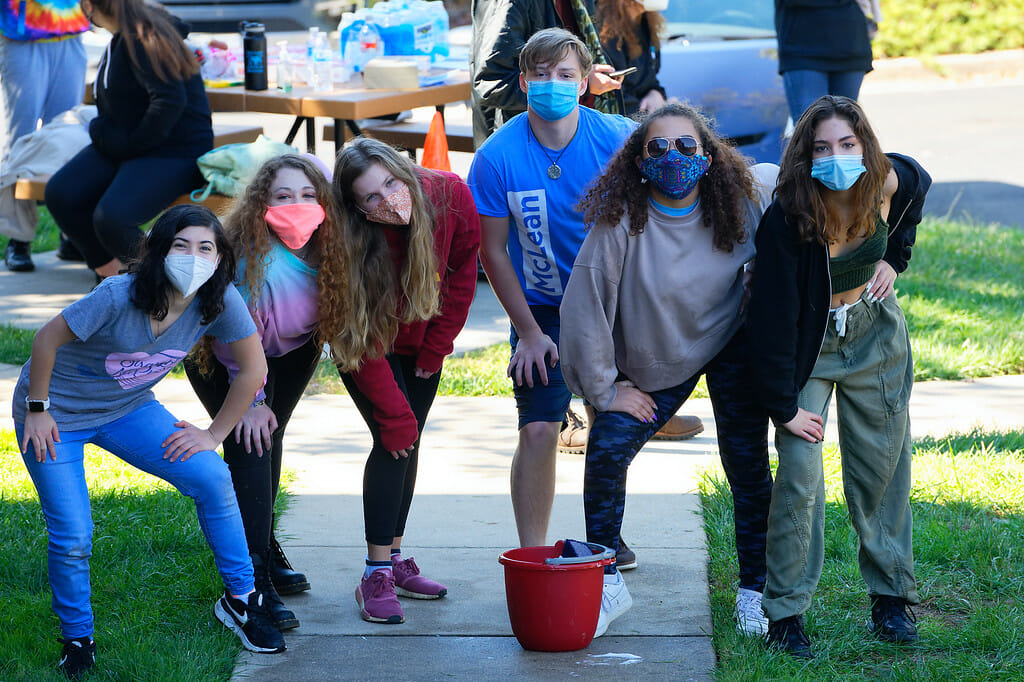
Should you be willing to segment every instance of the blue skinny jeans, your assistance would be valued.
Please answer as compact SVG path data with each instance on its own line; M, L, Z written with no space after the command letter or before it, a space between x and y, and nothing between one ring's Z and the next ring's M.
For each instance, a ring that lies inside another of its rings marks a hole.
M90 567L93 526L84 469L84 445L89 442L109 451L129 464L168 482L195 502L200 526L211 548L226 590L235 595L247 594L254 589L253 572L241 519L227 466L214 451L202 451L183 461L172 462L163 458L162 442L177 429L174 425L177 419L154 399L119 419L95 428L60 432L61 442L56 443L56 459L37 463L32 445L22 456L38 493L48 532L48 572L52 595L52 606L60 621L63 636L67 639L92 636L94 623L90 599ZM22 442L24 423L15 423L18 442Z

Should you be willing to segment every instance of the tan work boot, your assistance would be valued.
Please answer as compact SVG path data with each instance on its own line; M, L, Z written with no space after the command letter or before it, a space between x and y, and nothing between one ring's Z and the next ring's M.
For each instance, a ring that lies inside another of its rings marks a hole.
M698 417L690 415L673 415L666 423L652 438L654 440L660 440L675 441L689 439L703 432L704 428L702 422Z

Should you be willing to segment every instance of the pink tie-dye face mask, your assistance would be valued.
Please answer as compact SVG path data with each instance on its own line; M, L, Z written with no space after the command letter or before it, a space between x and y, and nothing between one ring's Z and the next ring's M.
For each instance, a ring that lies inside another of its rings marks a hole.
M402 184L400 188L380 201L372 211L366 213L367 219L378 223L396 225L409 225L412 209L411 194L408 186Z

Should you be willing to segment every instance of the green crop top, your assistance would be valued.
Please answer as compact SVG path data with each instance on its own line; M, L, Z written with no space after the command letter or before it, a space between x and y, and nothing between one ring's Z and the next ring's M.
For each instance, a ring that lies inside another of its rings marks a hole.
M888 225L879 215L874 231L860 246L846 254L836 257L830 257L831 288L833 293L848 291L856 288L868 282L874 274L876 264L881 260L885 253L888 237Z

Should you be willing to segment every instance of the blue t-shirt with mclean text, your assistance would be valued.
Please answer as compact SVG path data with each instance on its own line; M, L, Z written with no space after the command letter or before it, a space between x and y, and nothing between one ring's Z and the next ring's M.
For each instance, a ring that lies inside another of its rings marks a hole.
M121 418L155 398L150 389L189 353L201 336L210 335L225 343L232 343L256 333L255 324L237 289L231 285L225 289L223 311L211 324L203 325L199 297L195 297L177 320L158 337L154 337L148 315L131 302L132 274L107 278L89 294L66 308L61 314L77 339L58 348L49 388L50 412L59 429L73 431L94 428ZM14 394L13 419L24 424L31 360L23 366Z
M582 213L575 208L584 191L603 170L636 126L636 122L621 116L603 114L581 105L578 131L564 150L543 149L529 127L527 113L517 115L497 130L476 152L467 180L481 216L509 217L508 252L528 304L558 306L585 234ZM546 172L556 158L562 175L552 180Z

